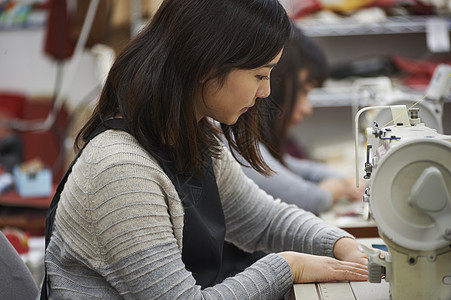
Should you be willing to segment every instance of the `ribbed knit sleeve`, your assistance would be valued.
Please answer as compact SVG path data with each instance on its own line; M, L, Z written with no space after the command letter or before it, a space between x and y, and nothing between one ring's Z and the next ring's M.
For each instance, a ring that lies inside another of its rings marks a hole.
M234 277L227 278L224 282L203 290L195 284L195 279L182 262L183 207L172 183L152 157L141 148L134 138L124 132L109 130L99 135L89 143L75 165L62 193L56 215L54 231L46 253L45 263L47 268L51 299L241 299L281 299L293 283L291 272L286 260L275 254L269 255ZM285 211L272 207L261 216L265 219L274 219ZM233 224L231 237L240 230ZM271 243L271 232L262 239ZM227 183L221 180L217 184Z
M242 172L241 167L228 152L224 150L224 157L217 161L217 178L219 190L222 199L224 212L226 219L227 232L226 239L249 251L262 250L266 252L277 252L291 250L312 254L323 255L333 257L333 246L340 237L352 237L347 232L330 225L311 213L303 210L294 205L289 205L273 198L260 188Z

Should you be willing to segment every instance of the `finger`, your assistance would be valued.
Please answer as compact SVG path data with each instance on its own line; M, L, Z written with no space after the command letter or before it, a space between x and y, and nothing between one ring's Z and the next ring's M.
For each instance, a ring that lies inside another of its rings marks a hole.
M368 258L365 254L365 256L361 255L363 256L359 256L349 257L348 258L341 260L344 261L351 262L366 266L368 265Z
M328 276L322 277L324 278L318 278L320 279L315 281L319 282L326 282L339 280L360 281L364 281L368 280L368 274L360 270L344 268L337 268L339 269L334 269L330 271L329 270Z
M342 270L342 276L343 276L345 280L356 281L364 281L368 280L368 273L364 273L356 272L352 270Z
M361 274L368 274L368 270L367 266L362 265L359 264L355 265L348 265L343 269L350 270L353 272L355 272Z
M362 264L354 262L342 262L341 269L348 270L350 270L357 273L364 274L368 274L368 268L367 264Z
M364 275L368 275L368 268L360 267L353 267L349 269L351 271L355 273L361 274Z

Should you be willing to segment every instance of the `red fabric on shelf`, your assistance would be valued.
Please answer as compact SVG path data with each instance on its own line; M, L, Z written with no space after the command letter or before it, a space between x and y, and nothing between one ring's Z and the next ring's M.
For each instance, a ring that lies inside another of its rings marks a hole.
M291 14L293 15L289 16L293 19L299 19L307 16L323 9L321 2L318 0L302 0L300 1L294 1L290 3L291 7Z
M402 80L404 85L414 88L419 88L426 87L429 83L436 68L440 64L445 63L451 65L451 57L447 57L439 59L427 60L412 59L403 57L399 55L393 55L391 59L395 66L404 73Z
M26 98L24 95L13 93L0 93L0 112L4 115L9 117L10 118L21 118L23 113L24 105L25 107Z

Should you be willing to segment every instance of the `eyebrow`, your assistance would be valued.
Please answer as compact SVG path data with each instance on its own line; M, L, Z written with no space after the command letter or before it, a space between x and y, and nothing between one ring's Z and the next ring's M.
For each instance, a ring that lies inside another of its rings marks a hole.
M272 64L267 64L261 67L264 68L273 68L278 64L276 63Z

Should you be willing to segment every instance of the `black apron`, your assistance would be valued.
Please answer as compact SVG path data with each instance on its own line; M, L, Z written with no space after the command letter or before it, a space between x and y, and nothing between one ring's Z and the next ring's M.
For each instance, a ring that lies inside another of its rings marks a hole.
M257 260L261 255L256 256L242 251L232 244L225 242L225 222L221 203L212 164L211 158L208 158L208 165L206 171L201 175L178 173L174 163L164 153L160 153L163 162L161 167L171 180L175 187L184 207L184 222L182 259L188 269L193 275L198 285L205 288L221 282L226 278L234 275ZM122 119L110 119L92 133L82 148L69 166L58 186L47 213L45 228L45 248L49 244L53 229L54 219L61 193L74 164L89 141L99 134L109 129L128 131ZM41 290L41 299L47 299L47 273L46 268Z

